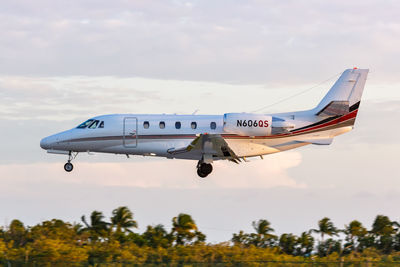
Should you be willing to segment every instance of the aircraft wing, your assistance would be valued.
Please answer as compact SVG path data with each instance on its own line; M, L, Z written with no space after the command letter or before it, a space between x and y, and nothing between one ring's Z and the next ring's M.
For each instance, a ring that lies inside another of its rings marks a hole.
M205 158L211 158L211 162L213 157L217 157L221 159L226 159L237 163L241 161L234 152L229 146L222 136L218 134L201 134L197 137L186 147L176 149L174 148L168 149L167 152L173 155L184 153L196 152L200 152Z

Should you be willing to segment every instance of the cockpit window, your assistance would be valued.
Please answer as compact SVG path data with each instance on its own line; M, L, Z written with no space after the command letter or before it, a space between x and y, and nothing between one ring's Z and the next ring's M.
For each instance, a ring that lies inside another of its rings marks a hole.
M77 128L82 129L86 128L87 126L91 124L94 120L92 119L90 119L82 123L78 126L77 127Z
M104 128L104 121L101 121L99 127L100 128Z
M92 122L88 127L89 129L93 129L97 128L98 124L99 124L99 120L96 120Z

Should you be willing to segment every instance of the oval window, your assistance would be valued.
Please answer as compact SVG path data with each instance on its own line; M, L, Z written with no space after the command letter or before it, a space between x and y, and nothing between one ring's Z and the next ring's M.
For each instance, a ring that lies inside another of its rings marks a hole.
M191 122L191 127L192 129L196 129L197 127L197 123L195 122Z
M162 129L166 128L165 127L165 122L163 121L162 120L159 124L159 128Z
M143 125L144 129L148 129L150 125L148 121L144 121Z
M217 129L216 128L216 123L215 122L211 122L210 124L210 128L213 130Z
M181 122L177 121L175 124L175 128L178 129L182 128L181 127Z

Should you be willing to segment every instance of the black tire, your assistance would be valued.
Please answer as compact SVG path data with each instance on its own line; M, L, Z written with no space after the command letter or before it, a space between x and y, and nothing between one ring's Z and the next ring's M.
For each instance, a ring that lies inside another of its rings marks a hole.
M199 167L197 170L197 172L198 176L202 178L208 177L206 176L209 174L202 173Z
M67 162L64 166L64 170L67 172L71 172L73 169L73 164L68 162L68 164Z
M207 175L211 173L213 169L212 165L211 164L203 163L199 166L201 167L199 168L201 172Z

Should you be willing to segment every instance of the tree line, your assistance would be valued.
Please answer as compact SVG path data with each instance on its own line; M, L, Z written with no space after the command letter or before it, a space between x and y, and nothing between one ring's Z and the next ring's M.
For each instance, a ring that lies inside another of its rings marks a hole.
M291 262L340 261L377 261L400 262L400 224L383 215L377 215L371 227L367 229L362 223L356 220L351 221L342 228L337 228L331 220L326 217L319 220L316 228L305 231L298 236L291 233L276 235L268 220L262 219L252 222L254 231L250 233L242 231L233 234L231 240L217 244L206 243L206 235L199 230L193 218L188 214L182 213L172 218L170 231L160 224L147 226L143 233L134 232L138 225L131 210L126 207L118 207L113 212L108 220L101 211L93 211L87 218L84 214L79 223L71 223L56 219L45 221L33 226L25 226L20 220L12 220L10 224L0 229L0 261L4 263L16 262L23 263L66 262L72 265L82 266L80 264L92 265L109 262L136 263L161 263L169 265L194 262L234 264L236 262L255 262L286 261Z

